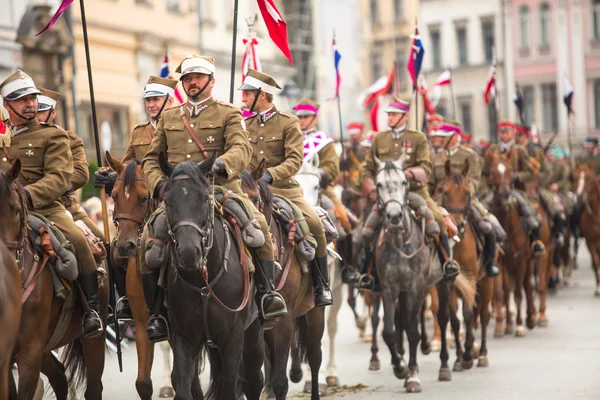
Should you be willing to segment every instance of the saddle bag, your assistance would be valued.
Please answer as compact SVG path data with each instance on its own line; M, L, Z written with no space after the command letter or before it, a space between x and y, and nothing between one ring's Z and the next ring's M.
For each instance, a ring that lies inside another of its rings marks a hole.
M317 206L315 209L323 226L326 238L328 244L335 241L339 239L340 237L338 230L330 215L323 207Z
M286 233L289 233L289 227L293 224L295 224L296 228L294 239L297 245L297 250L305 261L310 261L314 259L317 245L316 240L311 234L305 218L301 210L286 198L279 196L273 196L273 210L274 214L279 220L286 231Z
M107 258L107 254L106 249L100 238L96 237L93 233L82 220L74 221L82 231L85 237L92 254L96 263L96 265L100 265Z
M148 238L145 244L145 249L144 260L149 269L159 269L167 262L167 245L168 237L167 216L163 207L158 207L154 213L150 217L147 224L148 234Z

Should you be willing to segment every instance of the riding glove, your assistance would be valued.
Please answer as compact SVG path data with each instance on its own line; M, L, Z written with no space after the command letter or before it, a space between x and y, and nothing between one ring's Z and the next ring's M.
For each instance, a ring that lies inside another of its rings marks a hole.
M273 180L273 178L270 172L266 170L265 171L261 178L259 178L267 184L272 184Z
M160 181L159 181L155 188L153 198L159 200L159 201L163 199L166 191L166 185L167 181L168 180L164 179Z
M212 168L212 172L216 174L217 175L223 176L227 176L226 166L224 161L218 158L214 161Z
M93 184L96 188L100 188L105 187L106 194L110 195L112 191L118 175L117 173L113 171L103 170L99 170L94 173L93 180Z

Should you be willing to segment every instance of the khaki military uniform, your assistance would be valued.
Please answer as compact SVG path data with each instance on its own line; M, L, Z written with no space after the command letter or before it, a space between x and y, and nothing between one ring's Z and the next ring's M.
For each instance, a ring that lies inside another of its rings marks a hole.
M561 206L557 204L557 200L547 188L552 175L552 171L551 166L548 161L542 150L531 142L528 142L525 148L534 168L534 180L530 183L531 187L527 192L529 196L535 196L536 192L539 192L539 196L542 201L542 203L547 209L551 216L555 218L561 214Z
M310 230L313 234L317 242L316 257L323 257L327 255L327 243L322 224L314 208L308 204L304 198L303 190L294 178L295 174L301 169L303 161L303 137L297 117L280 111L273 107L268 113L266 118L259 114L253 115L245 120L248 132L248 136L252 149L251 168L255 168L264 159L266 163L266 168L273 178L271 189L272 193L286 198L298 206L305 216Z
M547 183L548 185L557 184L558 188L556 193L560 199L567 215L571 214L575 205L575 201L570 194L572 190L571 175L571 167L569 162L556 162L552 164L550 177Z
M349 172L350 181L354 183L360 174L361 174L362 166L366 158L368 153L368 149L362 146L357 143L351 142L347 142L345 146L346 155L345 160L341 160L340 164L340 168L345 171Z
M431 195L435 198L439 187L446 179L445 165L447 160L450 160L453 169L458 170L462 170L468 160L469 168L468 176L470 187L471 200L476 202L476 195L479 189L481 174L481 166L479 161L479 157L476 152L459 144L455 149L449 149L432 155L433 173L429 175L428 187Z
M252 156L252 148L248 139L245 123L242 118L240 110L230 104L216 101L211 97L199 105L195 109L188 103L181 106L194 132L210 156L216 151L216 156L224 162L227 177L215 177L215 184L223 186L234 193L239 194L245 202L247 207L253 210L256 219L259 223L266 239L265 245L257 249L257 255L262 260L274 260L273 251L269 228L264 217L244 194L241 189L240 172L246 168ZM200 162L205 159L203 152L191 137L184 124L180 111L180 105L163 111L161 119L158 124L152 141L147 153L144 157L142 167L150 193L154 193L159 182L164 179L158 160L159 155L162 151L167 154L171 163L176 164L186 161Z
M88 217L86 212L81 206L74 192L87 184L89 177L88 163L85 154L83 142L74 131L67 131L73 162L73 173L71 177L70 189L59 199L67 210L71 213L74 221L82 221L92 232L99 239L104 240L104 234L92 220Z
M404 168L405 170L412 167L419 167L423 169L428 177L432 172L432 167L429 143L428 143L426 135L421 132L406 129L394 138L390 130L378 133L374 138L371 149L367 156L365 170L369 176L374 178L373 174L377 169L375 157L382 161L390 160L397 161L402 155L406 153ZM420 182L413 179L410 183L410 191L419 195L425 200L440 228L441 233L447 234L447 232L440 210L429 194L427 182Z
M124 156L121 163L127 163L131 161L142 161L148 150L152 141L155 128L149 120L147 122L136 125L133 130Z
M10 156L6 155L3 148L0 160L0 169L5 172L10 169L12 165L10 159L20 159L22 167L20 179L31 199L34 211L39 213L55 224L75 247L78 266L80 273L84 275L95 271L96 267L95 261L82 231L67 214L64 206L59 200L63 194L69 190L73 173L73 164L68 135L63 129L53 124L41 123L34 119L27 124L15 130L15 134L10 147L6 149Z

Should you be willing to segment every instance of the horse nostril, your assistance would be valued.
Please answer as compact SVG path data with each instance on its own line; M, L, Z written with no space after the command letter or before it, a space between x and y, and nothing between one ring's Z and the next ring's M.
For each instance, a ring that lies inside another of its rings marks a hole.
M395 215L390 218L390 222L395 225L398 225L400 222L400 217L399 215Z
M128 241L126 245L126 250L131 251L133 250L134 252L136 249L136 244L134 242L130 241Z

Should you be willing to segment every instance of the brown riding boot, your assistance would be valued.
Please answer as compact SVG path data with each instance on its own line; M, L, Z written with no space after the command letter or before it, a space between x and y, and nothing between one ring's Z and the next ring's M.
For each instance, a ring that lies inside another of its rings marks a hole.
M103 332L104 328L99 313L98 284L98 280L97 271L92 271L94 272L79 276L78 281L88 305L88 309L84 314L82 323L83 327L83 334L84 338L94 338L100 336Z

